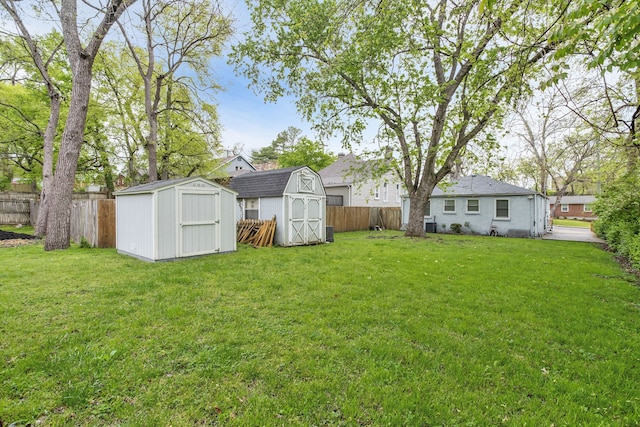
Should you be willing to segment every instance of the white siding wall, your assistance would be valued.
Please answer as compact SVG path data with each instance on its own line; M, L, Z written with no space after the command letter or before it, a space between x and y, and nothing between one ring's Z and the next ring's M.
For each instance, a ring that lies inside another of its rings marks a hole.
M546 219L545 197L537 195L530 200L528 195L521 196L490 196L468 197L439 197L431 199L430 208L430 216L426 220L430 222L435 222L437 226L437 232L450 232L452 223L462 224L463 232L487 235L494 226L499 235L528 236L539 236L545 233ZM504 200L509 200L509 219L496 218L495 213L497 199ZM407 225L409 218L409 199L405 197L402 203L402 223ZM467 203L469 199L478 200L479 212L467 212ZM455 212L444 212L445 200L455 200Z
M348 202L345 197L345 206L361 206L384 207L401 207L400 197L405 193L401 184L398 189L399 180L392 174L387 174L378 181L367 181L363 183L357 183L352 186L351 197L351 204L347 205ZM386 179L387 185L387 196L385 201L384 183ZM377 187L379 190L378 198L375 197L375 191Z
M260 209L259 214L259 218L263 220L271 220L275 214L276 217L276 228L274 238L274 244L278 245L282 245L286 238L286 224L288 220L284 199L283 197L270 197L266 198L260 198L259 201Z
M116 247L118 251L146 259L154 260L154 220L154 203L152 194L142 194L140 195L134 195L118 196L116 206L116 217L117 239Z
M228 252L236 250L236 220L235 215L237 203L236 202L236 195L229 191L222 190L220 198L221 208L220 214L221 252Z
M177 246L176 242L177 236L177 226L176 209L175 205L176 201L176 195L175 187L172 187L158 192L158 208L157 213L158 223L155 231L157 236L158 247L157 254L158 259L171 259L177 257Z

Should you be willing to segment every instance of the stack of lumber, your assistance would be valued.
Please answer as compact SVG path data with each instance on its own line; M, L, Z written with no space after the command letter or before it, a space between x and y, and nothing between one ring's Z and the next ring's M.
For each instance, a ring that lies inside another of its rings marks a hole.
M273 245L273 241L276 225L276 218L275 216L270 220L240 220L237 225L237 242L242 243L250 244L256 247L270 247Z

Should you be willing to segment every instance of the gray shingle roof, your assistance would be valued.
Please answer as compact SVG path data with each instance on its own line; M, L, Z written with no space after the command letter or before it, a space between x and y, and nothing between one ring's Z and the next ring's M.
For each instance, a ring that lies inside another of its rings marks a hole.
M536 195L535 191L530 190L503 182L481 175L472 175L454 180L451 184L447 185L442 184L436 187L432 193L432 197L463 196L516 195Z
M590 204L596 202L596 196L591 195L570 196L566 195L561 198L560 204ZM549 201L551 204L555 204L557 196L550 196Z
M367 175L367 169L371 166L366 162L357 158L352 152L346 155L340 155L336 161L330 165L322 169L318 173L322 180L324 185L328 187L336 185L346 185L355 183L364 179L370 179L371 177Z
M271 197L275 197L282 196L292 173L297 170L303 168L303 166L248 173L233 177L229 183L229 187L238 193L238 198Z
M122 194L143 193L148 192L152 192L158 189L168 187L185 182L199 179L201 178L197 178L192 177L188 178L183 178L167 180L160 180L127 188L127 189L122 190L115 193L117 195Z

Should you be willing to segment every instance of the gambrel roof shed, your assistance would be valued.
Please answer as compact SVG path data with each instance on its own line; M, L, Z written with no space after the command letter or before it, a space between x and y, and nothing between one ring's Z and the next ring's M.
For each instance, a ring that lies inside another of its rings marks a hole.
M198 177L158 181L136 186L114 193L116 197L116 247L119 252L149 261L168 260L199 255L232 251L236 249L235 215L236 193L214 182Z
M273 243L283 246L290 246L324 242L326 233L325 220L325 203L326 195L319 175L307 166L295 167L243 174L233 178L229 185L238 195L237 219L252 219L271 220L275 215L277 224Z

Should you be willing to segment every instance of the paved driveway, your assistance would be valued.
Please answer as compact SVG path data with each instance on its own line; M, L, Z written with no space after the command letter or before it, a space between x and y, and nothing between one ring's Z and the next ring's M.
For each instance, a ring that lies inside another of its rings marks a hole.
M543 236L543 239L556 240L575 241L588 242L605 243L600 239L590 229L586 228L559 226L553 226L551 233L548 233Z

